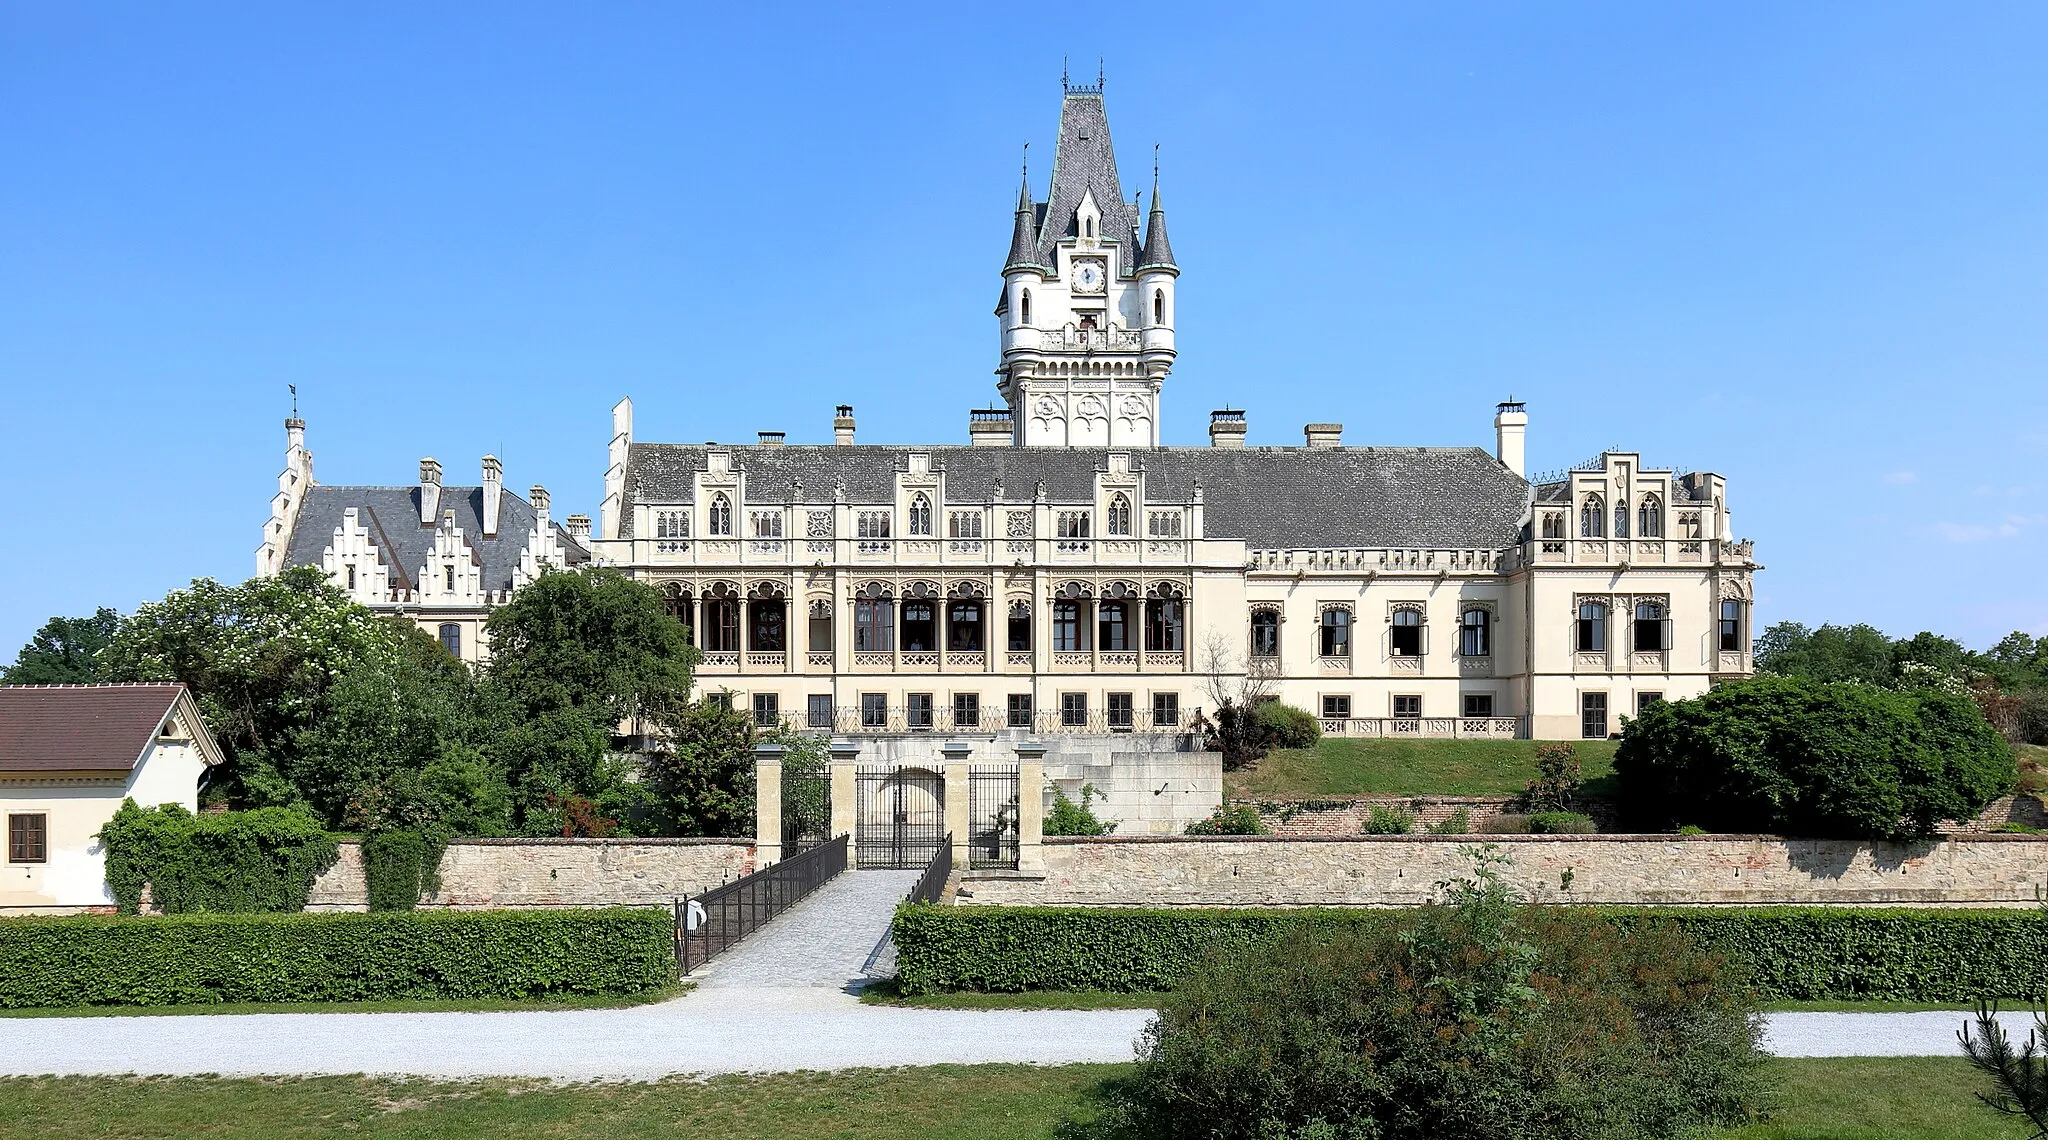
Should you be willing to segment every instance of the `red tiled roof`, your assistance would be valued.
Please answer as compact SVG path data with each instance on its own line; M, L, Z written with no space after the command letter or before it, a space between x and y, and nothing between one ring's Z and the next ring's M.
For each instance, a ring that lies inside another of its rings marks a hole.
M0 772L27 772L75 770L126 771L133 768L186 688L180 683L0 686ZM193 731L205 731L201 725L191 725Z

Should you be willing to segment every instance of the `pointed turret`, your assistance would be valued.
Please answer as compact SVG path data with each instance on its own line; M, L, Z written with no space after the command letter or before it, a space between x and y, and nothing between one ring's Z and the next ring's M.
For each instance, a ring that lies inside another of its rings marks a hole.
M1146 234L1139 262L1140 268L1177 268L1167 232L1166 217L1156 178L1155 178Z
M1058 264L1057 246L1064 240L1082 237L1077 216L1084 199L1092 197L1099 217L1095 234L1120 242L1119 255L1112 269L1119 277L1127 277L1135 267L1137 251L1123 244L1123 238L1137 228L1137 209L1122 194L1100 85L1084 86L1069 84L1065 90L1050 189L1038 240L1037 259L1044 265Z
M1020 268L1044 268L1043 264L1037 253L1037 238L1035 220L1035 206L1030 196L1028 178L1020 188L1020 195L1015 214L1012 244L1004 267L1004 273Z

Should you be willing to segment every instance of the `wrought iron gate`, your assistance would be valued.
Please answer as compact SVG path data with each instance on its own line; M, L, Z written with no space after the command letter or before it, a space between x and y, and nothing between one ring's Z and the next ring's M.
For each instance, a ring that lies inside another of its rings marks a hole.
M788 858L799 852L824 843L830 837L831 803L829 768L822 763L785 763L782 772L781 803L782 807L781 836L783 857Z
M946 839L943 779L939 773L921 768L865 767L856 770L857 799L856 866L860 869L921 869L927 866Z
M1016 869L1019 861L1019 773L1016 767L977 767L970 769L970 815L968 833L968 869Z

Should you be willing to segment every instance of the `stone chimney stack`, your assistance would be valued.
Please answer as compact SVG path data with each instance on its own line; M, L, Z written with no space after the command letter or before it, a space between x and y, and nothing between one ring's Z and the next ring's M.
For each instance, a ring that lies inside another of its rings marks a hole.
M288 452L304 451L305 435L305 421L295 415L285 420L285 426L287 430Z
M587 515L577 514L571 514L565 521L565 529L571 538L587 549L590 545L591 521Z
M1211 421L1208 429L1211 447L1219 448L1244 448L1247 431L1247 423L1244 411L1240 409L1218 409L1211 412Z
M1339 423L1311 423L1304 426L1304 439L1305 447L1313 449L1332 449L1341 447L1343 425Z
M481 509L483 538L496 537L500 513L500 500L502 492L502 464L496 457L488 455L482 459L482 500Z
M422 526L434 526L441 515L442 467L436 459L428 457L421 459L419 467L419 517Z
M757 435L759 448L778 448L784 446L786 442L786 433L779 431L759 431Z
M1496 429L1497 457L1502 464L1517 476L1526 477L1525 458L1525 436L1528 419L1523 402L1506 401L1498 404L1494 425Z
M1007 446L1012 444L1014 439L1014 426L1012 413L1008 407L974 409L970 410L970 443L974 446Z
M837 405L833 424L835 446L852 446L855 441L855 422L852 405Z
M535 485L530 488L529 499L540 519L545 520L549 517L550 497L543 485Z

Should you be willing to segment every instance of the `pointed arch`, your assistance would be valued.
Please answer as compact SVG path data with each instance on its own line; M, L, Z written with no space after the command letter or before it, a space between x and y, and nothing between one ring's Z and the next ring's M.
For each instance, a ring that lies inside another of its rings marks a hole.
M1587 495L1583 502L1580 514L1580 538L1605 538L1605 507L1603 498L1596 493Z
M921 491L913 494L910 502L908 524L908 534L912 536L928 537L933 534L933 509L930 497Z
M729 537L733 534L732 521L732 503L730 497L721 490L712 496L708 513L707 534L715 536Z
M1132 532L1132 507L1130 498L1124 492L1117 492L1112 496L1109 506L1106 531L1108 535L1129 537Z

